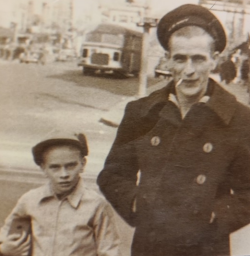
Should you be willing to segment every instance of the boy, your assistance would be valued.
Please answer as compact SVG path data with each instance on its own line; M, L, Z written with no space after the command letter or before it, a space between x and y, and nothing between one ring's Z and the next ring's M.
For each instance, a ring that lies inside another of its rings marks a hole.
M48 179L48 183L36 189L34 189L26 193L19 199L17 204L6 220L0 235L0 255L28 255L30 248L30 240L26 230L20 234L10 234L11 227L16 220L22 221L25 218L29 218L32 231L30 235L32 241L31 245L32 255L39 256L47 256L51 255L66 256L78 256L82 255L89 256L119 256L119 239L116 230L113 213L110 205L101 197L94 192L85 188L82 180L79 175L83 170L86 163L86 157L88 153L88 149L86 139L82 133L73 137L59 137L45 140L37 144L33 149L33 155L35 163L41 168Z

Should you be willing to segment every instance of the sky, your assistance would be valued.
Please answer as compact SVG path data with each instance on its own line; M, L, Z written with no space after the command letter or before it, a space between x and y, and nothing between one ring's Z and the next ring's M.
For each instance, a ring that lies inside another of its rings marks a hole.
M134 0L134 2L143 5L147 2L151 8L152 14L153 16L157 16L162 15L168 11L180 5L187 3L198 3L198 0L142 0ZM93 10L100 4L110 4L108 5L123 3L126 1L124 0L74 0L74 13L76 17L80 17L82 11L86 11L94 15ZM0 7L1 5L0 14L0 26L6 25L9 21L8 17L10 16L13 9L17 4L30 1L31 0L0 0ZM41 6L41 3L46 2L50 4L55 3L59 1L66 1L64 0L33 0L35 6Z
M79 20L78 24L81 24L81 18L83 17L83 13L89 14L92 18L92 20L95 20L95 15L98 21L98 13L95 11L99 5L116 5L121 4L125 2L125 0L71 0L75 2L74 3L74 14L75 20ZM135 4L145 5L147 3L150 7L150 16L154 18L161 18L164 14L173 9L183 4L191 3L196 4L200 1L198 0L134 0ZM10 18L13 13L13 8L21 4L32 0L0 0L0 26L9 27L10 23ZM52 5L60 1L69 1L67 0L33 0L34 5L36 10L39 12L39 7L41 13L41 7L43 2L47 2L48 4ZM219 13L219 18L224 24L223 20L227 17L223 17L223 14ZM250 15L248 20L244 23L249 24L250 20ZM211 2L216 5L216 0ZM245 27L249 30L248 26Z
M147 3L147 1L150 7L151 7L152 13L153 15L162 14L162 15L168 11L177 7L183 4L190 3L198 4L198 0L148 0L134 0L134 2L143 5ZM115 1L115 4L123 3L126 1L122 0L79 0L75 0L75 12L79 12L82 8L91 8L92 5L101 4L107 4L111 5L114 4L114 1Z
M134 4L145 5L147 2L150 7L150 16L154 18L158 18L162 17L165 13L183 4L190 3L192 3L197 4L199 0L146 0L134 0ZM82 12L83 10L94 15L95 15L94 11L97 5L117 5L121 4L125 2L125 0L74 0L74 7L75 5L74 15L77 20L80 16L81 18ZM58 0L61 1L65 1L63 0Z

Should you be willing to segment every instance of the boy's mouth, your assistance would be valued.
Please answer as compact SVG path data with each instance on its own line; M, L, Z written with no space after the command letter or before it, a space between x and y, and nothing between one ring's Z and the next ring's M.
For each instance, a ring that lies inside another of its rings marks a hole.
M60 186L65 186L65 187L70 185L70 182L59 182Z

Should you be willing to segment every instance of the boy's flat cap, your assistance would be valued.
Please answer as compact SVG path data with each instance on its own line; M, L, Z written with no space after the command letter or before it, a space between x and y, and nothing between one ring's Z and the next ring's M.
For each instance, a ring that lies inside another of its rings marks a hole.
M40 166L43 160L43 153L49 148L55 146L62 146L66 145L73 146L79 149L81 153L84 157L88 155L88 148L87 141L85 135L81 133L77 134L62 134L58 133L58 134L53 136L49 138L47 138L40 142L32 148L32 152L34 160L35 163Z
M215 46L215 51L222 52L226 45L226 37L225 32L223 27L217 18L207 8L197 5L189 4L185 4L175 9L163 16L159 22L157 30L157 35L160 43L164 49L168 50L168 43L171 35L176 31L183 27L190 26L197 26L202 28L214 38Z

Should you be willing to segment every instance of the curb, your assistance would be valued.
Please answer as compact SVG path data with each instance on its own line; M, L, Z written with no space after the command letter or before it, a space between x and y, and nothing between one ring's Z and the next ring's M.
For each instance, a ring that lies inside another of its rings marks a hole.
M119 125L123 117L125 108L126 108L126 105L130 102L138 99L140 97L133 96L135 97L127 97L123 100L117 104L115 105L100 118L100 122L101 122L109 126L117 128ZM147 88L147 94L146 96L159 89L160 89L166 85L166 80L162 80L154 85Z

